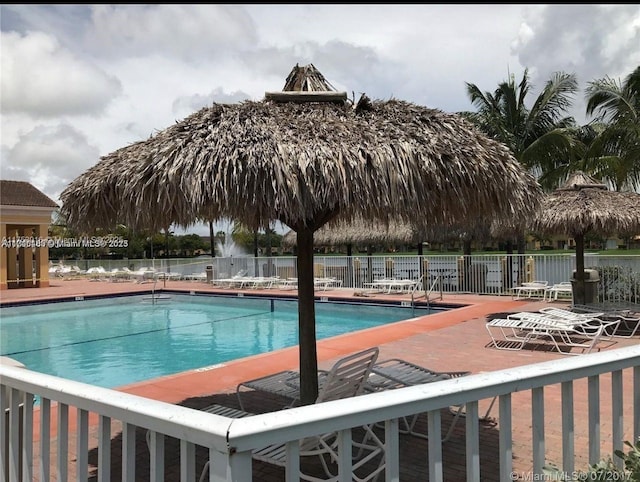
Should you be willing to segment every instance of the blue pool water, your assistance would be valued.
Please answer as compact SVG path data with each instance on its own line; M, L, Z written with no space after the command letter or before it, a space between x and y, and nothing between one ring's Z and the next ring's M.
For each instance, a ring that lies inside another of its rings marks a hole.
M298 344L297 300L238 297L198 296L171 294L169 299L151 303L142 296L136 296L0 308L0 355L8 356L25 364L29 369L95 385L111 388L293 346ZM413 309L405 307L321 302L316 304L317 340L431 313L426 307Z

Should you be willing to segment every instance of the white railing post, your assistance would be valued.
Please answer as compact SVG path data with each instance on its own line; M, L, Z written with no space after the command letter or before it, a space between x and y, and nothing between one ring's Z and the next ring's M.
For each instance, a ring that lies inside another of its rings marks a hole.
M49 398L42 398L40 401L40 455L39 459L40 473L40 481L50 481L50 446L51 448L50 439L51 405ZM98 478L98 482L103 482L107 480Z
M225 481L232 482L242 482L252 480L253 475L252 466L252 456L251 451L246 451L242 452L235 452L230 455L217 452L218 456L217 461L218 465L222 467L227 466L227 472L226 479L222 477L222 473L220 476L215 482L221 482Z
M589 464L592 465L597 463L600 458L600 391L599 376L595 375L588 377L588 403L589 435Z
M181 440L180 445L180 452L181 468L180 466L181 481L189 481L196 480L195 467L195 445L184 440Z
M562 428L563 454L562 453L563 465L563 472L570 474L574 472L574 434L575 430L574 425L573 380L561 383Z
M499 465L500 469L499 480L504 481L513 480L513 457L512 424L512 413L511 394L499 395Z
M428 442L429 464L429 481L438 482L443 482L443 475L442 450L441 433L441 415L439 410L432 410L428 412L428 429L429 435Z
M623 436L624 432L623 413L623 389L622 370L616 370L611 374L612 382L611 392L612 412L612 452L623 449ZM614 457L614 462L616 466L622 470L624 467L624 461L618 457Z
M57 430L58 434L57 471L57 480L66 481L68 477L68 428L68 416L69 408L68 404L58 403L58 423Z
M534 387L531 394L532 400L532 436L533 458L533 473L542 476L545 463L545 438L544 415L544 387Z
M98 440L98 482L107 482L111 480L111 421L110 417L102 416L99 417Z
M467 476L466 480L469 482L480 482L480 460L479 437L478 410L478 403L476 401L467 403L465 408L466 414L466 464Z
M640 440L640 366L635 366L633 369L633 380L632 384L633 396L633 410L634 418L633 422L634 426L633 434L634 438L634 442Z

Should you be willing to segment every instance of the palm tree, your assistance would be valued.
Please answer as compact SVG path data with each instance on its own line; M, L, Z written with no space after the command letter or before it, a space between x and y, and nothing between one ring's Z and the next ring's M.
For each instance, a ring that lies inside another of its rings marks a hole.
M593 140L580 168L594 176L610 183L614 190L640 190L640 118L640 65L635 70L628 75L623 82L607 77L589 82L586 89L587 105L587 114L595 116L594 122L600 127L598 134Z
M577 171L581 171L593 173L593 171L589 166L589 151L595 140L605 128L604 124L594 122L581 126L577 126L564 129L564 133L572 143L570 150L566 154L563 160L559 160L553 165L547 165L543 173L540 175L539 182L548 189L562 185L569 177L573 173Z
M506 145L511 151L515 158L535 176L543 188L550 190L555 187L556 176L548 173L557 172L558 167L566 164L575 151L575 139L571 134L571 130L576 124L573 118L565 115L572 104L573 97L579 88L575 75L562 72L554 73L541 92L535 99L531 107L527 106L528 95L531 91L532 87L529 81L528 69L525 69L521 81L517 83L514 75L510 74L508 80L500 83L494 92L482 92L475 84L466 83L467 93L472 104L476 107L477 112L465 115L485 133ZM504 230L516 236L517 254L524 255L526 250L525 227L513 225ZM519 256L518 283L522 282L521 277L525 270L524 256ZM508 284L512 282L511 278L512 268L508 266ZM512 253L512 243L508 240L507 252ZM515 220L514 224L521 224L520 220ZM504 225L513 224L508 221ZM509 257L509 265L513 260Z
M530 108L526 105L527 95L532 91L529 81L528 68L524 70L522 80L516 85L515 75L511 74L508 81L501 82L493 94L489 92L482 93L475 84L466 83L468 96L478 111L470 116L484 132L508 146L518 161L540 178L547 169L563 161L573 148L574 140L567 130L576 126L575 119L563 116L571 106L578 87L575 75L561 72L553 74Z
M500 83L494 92L482 92L475 84L466 83L467 93L477 112L466 114L483 132L506 145L517 160L534 174L542 186L549 190L556 187L557 180L556 176L546 174L565 164L573 156L576 149L576 139L570 134L576 124L573 118L565 115L571 105L578 86L575 75L561 72L553 74L531 106L527 106L527 97L532 87L529 81L528 69L525 69L521 80L517 84L514 74L510 75L508 80ZM525 239L523 233L518 236L518 253L525 254Z

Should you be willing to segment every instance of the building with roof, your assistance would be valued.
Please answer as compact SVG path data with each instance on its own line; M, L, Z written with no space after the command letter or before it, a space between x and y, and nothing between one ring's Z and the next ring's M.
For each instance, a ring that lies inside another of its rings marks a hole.
M52 213L58 206L55 202L28 182L20 181L0 180L0 290L11 288L44 287L49 287L49 276L48 267L49 261L48 238L48 230L51 223Z

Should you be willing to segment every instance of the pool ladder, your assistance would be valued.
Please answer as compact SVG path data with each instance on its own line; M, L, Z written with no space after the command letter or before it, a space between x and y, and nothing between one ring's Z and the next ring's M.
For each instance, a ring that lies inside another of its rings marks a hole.
M433 282L427 291L425 291L424 298L426 300L428 309L430 306L430 294L433 293L437 283L439 287L439 299L442 300L443 298L441 279L441 275L437 275ZM415 309L414 292L411 292L411 301L412 309Z
M162 295L160 294L156 295L156 287L158 279L154 275L153 287L152 285L151 291L151 295L150 299L152 303L152 304L156 304L158 300L161 300L170 299L170 296L166 295Z

